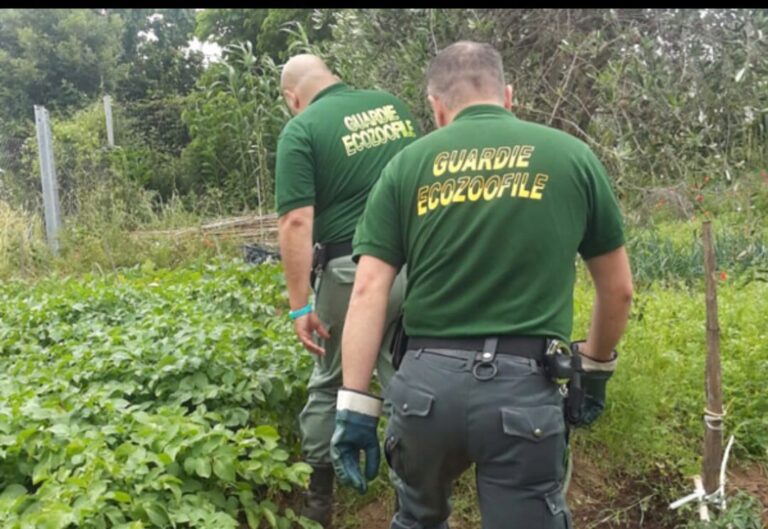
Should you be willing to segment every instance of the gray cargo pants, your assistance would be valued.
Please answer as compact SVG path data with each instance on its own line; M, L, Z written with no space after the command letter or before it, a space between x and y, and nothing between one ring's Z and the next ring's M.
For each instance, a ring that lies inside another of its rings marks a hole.
M466 354L465 359L440 355L441 349L409 351L386 390L386 397L393 407L385 436L384 451L388 462L401 481L396 484L400 506L391 523L391 529L445 529L450 512L449 500L452 484L473 462L476 467L476 479L483 529L569 529L573 524L560 486L565 472L566 430L563 411L563 399L556 385L549 380L534 360L498 353L493 361L498 371L491 379L479 380L493 374L488 365L474 374L475 352L450 350L454 354Z
M317 281L315 299L315 309L318 317L328 330L330 338L326 340L318 337L318 343L327 350L324 357L314 357L315 365L308 384L308 400L299 417L304 461L311 465L330 465L330 442L335 425L337 391L342 384L341 341L343 329L357 266L349 255L330 260ZM384 335L376 366L376 371L380 385L385 388L394 372L391 362L390 348L405 291L405 266L396 278L391 290L387 308Z

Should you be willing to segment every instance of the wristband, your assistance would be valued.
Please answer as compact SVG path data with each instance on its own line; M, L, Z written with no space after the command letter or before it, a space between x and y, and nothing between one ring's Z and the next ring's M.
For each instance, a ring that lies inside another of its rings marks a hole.
M307 305L299 309L291 310L288 315L291 320L294 320L309 313L313 311L312 303L308 303Z

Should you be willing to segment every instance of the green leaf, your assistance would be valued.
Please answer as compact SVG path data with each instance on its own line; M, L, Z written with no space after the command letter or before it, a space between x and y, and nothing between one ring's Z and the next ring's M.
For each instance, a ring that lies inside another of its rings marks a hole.
M119 491L113 491L107 496L120 503L130 503L132 499L129 493Z
M246 519L250 529L258 529L260 522L261 518L258 514L257 511L249 507L245 508Z
M254 429L254 433L258 436L267 439L278 439L279 436L277 430L273 426L269 425L260 425Z
M161 503L155 503L145 504L144 509L148 517L153 524L160 527L164 527L170 523L170 521L167 512Z
M262 508L261 512L262 512L264 516L267 520L271 527L277 529L277 519L274 512L271 509L267 508Z
M32 482L34 485L38 484L44 480L48 477L52 459L52 455L49 451L46 455L44 459L37 464L34 468L32 475Z
M227 482L234 482L236 478L235 471L235 460L230 457L220 457L214 456L213 461L213 471L218 477Z
M205 457L201 457L196 459L195 466L195 472L201 477L206 478L210 478L211 474L211 466L209 458Z
M25 487L19 484L13 483L5 488L1 494L0 492L0 502L7 502L9 503L28 493Z
M40 520L37 526L41 529L64 529L71 524L75 522L75 518L69 507L61 505L56 506L46 510L44 518Z

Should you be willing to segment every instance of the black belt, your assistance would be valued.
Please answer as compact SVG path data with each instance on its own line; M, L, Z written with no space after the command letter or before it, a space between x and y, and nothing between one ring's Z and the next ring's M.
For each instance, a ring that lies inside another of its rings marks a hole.
M463 338L408 337L407 350L424 349L456 349L474 351L481 353L505 354L530 358L543 362L548 345L548 338L539 336L491 336L487 337Z
M346 256L352 254L353 250L352 244L352 240L349 240L336 243L329 243L325 244L326 259L326 263L331 260L339 257Z

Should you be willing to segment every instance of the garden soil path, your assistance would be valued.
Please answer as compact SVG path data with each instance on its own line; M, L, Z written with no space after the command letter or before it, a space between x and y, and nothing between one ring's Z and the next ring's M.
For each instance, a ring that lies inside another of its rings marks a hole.
M577 459L575 473L568 495L568 500L573 516L574 526L579 529L628 529L632 528L653 529L673 529L684 522L684 518L676 517L667 509L667 502L640 487L625 486L608 490L608 481L595 465L582 459ZM758 463L745 467L737 468L729 472L729 492L735 489L747 491L762 501L764 526L768 528L768 471ZM370 503L363 507L355 517L358 522L357 529L388 529L392 513L391 498L384 497ZM452 519L449 521L451 529L478 529L461 520Z

